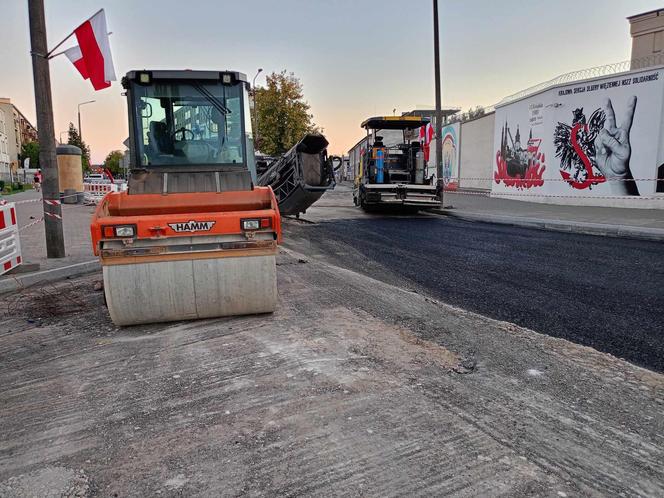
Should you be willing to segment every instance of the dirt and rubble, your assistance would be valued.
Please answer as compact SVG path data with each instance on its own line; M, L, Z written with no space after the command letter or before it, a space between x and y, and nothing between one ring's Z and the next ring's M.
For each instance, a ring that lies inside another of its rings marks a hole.
M432 299L286 249L278 257L280 303L276 314L163 324L117 329L110 321L97 285L99 273L0 297L0 496L31 496L48 487L51 496L441 496L664 496L664 377L594 350L457 309Z

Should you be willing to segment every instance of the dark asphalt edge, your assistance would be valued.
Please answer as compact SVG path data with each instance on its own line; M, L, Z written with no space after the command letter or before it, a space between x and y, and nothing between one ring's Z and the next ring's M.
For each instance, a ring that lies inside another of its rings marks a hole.
M635 370L650 374L661 375L659 371L635 363L627 359L606 351L565 338L547 334L506 320L491 317L475 311L447 302L422 291L412 291L352 269L340 266L328 261L322 260L314 256L302 253L295 248L287 247L287 243L280 245L280 249L293 258L310 262L332 270L337 274L347 276L349 282L365 280L371 282L374 287L388 289L395 295L403 295L417 300L424 304L433 306L448 313L483 321L488 325L494 327L501 332L515 336L519 336L531 339L535 338L541 341L549 341L563 345L567 345L587 355L598 355L626 365ZM462 354L459 350L450 349L455 353ZM445 347L444 342L439 342Z
M664 241L664 229L595 223L534 218L478 214L460 213L450 209L434 208L428 211L437 215L450 217L466 221L498 224L552 231L590 235L619 238L624 238L655 241Z
M100 270L101 266L98 260L84 262L53 269L23 274L11 275L6 276L0 279L0 294L16 291L33 285L60 280Z

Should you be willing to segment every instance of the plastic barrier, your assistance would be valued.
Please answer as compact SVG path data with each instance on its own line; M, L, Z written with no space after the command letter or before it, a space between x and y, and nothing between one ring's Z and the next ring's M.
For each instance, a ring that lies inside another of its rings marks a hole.
M119 189L118 185L113 183L107 182L95 182L93 183L84 183L84 198L86 203L92 203L97 204L107 193L112 192L117 192Z
M22 263L20 244L15 206L14 203L5 203L0 205L0 275L4 274Z

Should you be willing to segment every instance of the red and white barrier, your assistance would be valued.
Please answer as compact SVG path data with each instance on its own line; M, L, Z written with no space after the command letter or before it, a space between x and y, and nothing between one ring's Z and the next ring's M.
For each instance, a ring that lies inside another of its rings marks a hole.
M14 203L5 203L0 205L0 276L22 263L20 244L16 211Z
M107 193L112 192L118 192L118 185L109 182L109 183L96 182L94 183L84 183L84 197L86 203L98 203Z

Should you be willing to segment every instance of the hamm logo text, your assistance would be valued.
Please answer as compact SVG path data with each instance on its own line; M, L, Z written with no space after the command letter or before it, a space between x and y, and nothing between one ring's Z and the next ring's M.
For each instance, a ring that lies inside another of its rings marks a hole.
M214 221L192 221L194 220L188 222L172 223L168 225L176 232L189 232L206 231L210 231L216 222Z

